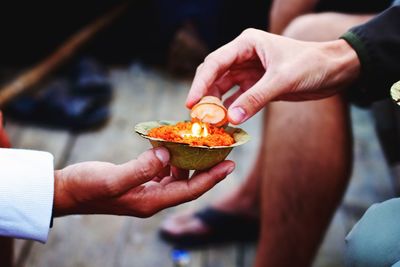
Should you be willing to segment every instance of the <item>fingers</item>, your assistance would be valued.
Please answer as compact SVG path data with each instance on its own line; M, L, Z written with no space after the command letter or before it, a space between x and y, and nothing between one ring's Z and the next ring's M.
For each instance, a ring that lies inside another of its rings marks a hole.
M171 169L169 165L167 165L167 166L163 168L161 172L157 174L157 175L154 179L153 177L153 181L158 182L159 182L165 177L169 176L171 173Z
M151 149L143 153L136 159L126 163L118 166L118 175L115 176L119 178L118 179L117 186L120 191L126 191L132 188L151 180L159 174L163 172L169 161L170 157L169 153L167 149L162 147L157 147L159 148Z
M198 68L190 90L186 102L186 106L189 108L193 107L202 97L206 95L209 90L211 85L220 77L229 70L233 63L239 63L248 59L253 55L253 51L252 47L249 47L249 42L245 42L243 38L236 38L236 39L225 45L208 55L202 64Z
M176 167L171 166L171 176L166 176L159 182L164 186L172 182L180 180L187 180L189 177L189 170L186 170L180 169Z
M234 83L240 86L240 88L226 99L225 98L224 105L226 107L230 107L233 102L242 94L254 85L263 75L263 74L260 70L252 69L248 69L250 70L240 71L232 71L229 73L231 77L226 76L222 77L223 79L228 78L230 78L238 82Z
M238 81L236 80L234 76L232 76L230 71L228 71L221 77L211 85L209 91L208 89L207 95L210 95L215 96L219 98L222 98L222 96L236 85L237 85Z
M229 108L236 99L242 94L243 94L244 89L243 91L240 87L236 92L235 92L229 97L224 101L224 106L228 108Z
M222 180L235 169L235 164L231 161L224 161L207 171L198 173L188 180L182 180L171 183L165 186L162 199L163 199L163 206L166 207L172 206L189 201L196 199L209 190Z
M207 92L207 95L213 95L222 98L222 96L230 90L236 85L239 85L242 89L243 92L245 87L247 88L245 90L253 85L264 75L265 71L263 68L257 68L257 63L251 62L251 65L245 63L243 64L238 64L241 68L234 70L229 70L212 84Z
M228 118L231 123L236 125L244 122L248 119L254 115L278 95L278 91L274 88L271 87L272 82L270 82L269 75L264 75L259 81L241 95L237 97L237 95L233 96L233 98L238 97L230 106L228 110Z
M184 170L179 168L173 167L171 167L172 176L176 178L176 180L184 180L188 179L189 175L189 170Z

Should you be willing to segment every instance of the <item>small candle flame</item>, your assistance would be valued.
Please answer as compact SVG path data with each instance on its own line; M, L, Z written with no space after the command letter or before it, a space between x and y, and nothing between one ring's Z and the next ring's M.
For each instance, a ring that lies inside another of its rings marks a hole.
M193 136L199 137L201 136L202 128L200 124L198 123L194 123L192 126L191 131Z
M184 137L188 136L191 137L207 137L209 133L208 134L208 129L206 124L196 122L192 124L191 132L187 133L182 133L181 136Z
M206 137L208 136L208 132L207 125L205 124L201 124L197 122L194 122L192 126L192 135L196 137Z

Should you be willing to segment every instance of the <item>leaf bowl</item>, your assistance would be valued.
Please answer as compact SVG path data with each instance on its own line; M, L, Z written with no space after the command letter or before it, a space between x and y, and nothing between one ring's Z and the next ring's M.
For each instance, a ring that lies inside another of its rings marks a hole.
M212 147L204 146L194 146L187 144L168 141L159 138L149 137L147 134L151 129L167 125L175 125L178 121L166 121L150 121L137 124L134 129L141 136L146 139L148 139L153 147L158 147L162 146L167 148L170 152L171 160L170 158L171 165L182 169L191 170L202 170L210 168L215 165L224 160L232 150L235 147L244 144L250 140L250 136L243 130L239 128L230 127L226 127L225 131L233 136L235 143L230 146L216 146Z

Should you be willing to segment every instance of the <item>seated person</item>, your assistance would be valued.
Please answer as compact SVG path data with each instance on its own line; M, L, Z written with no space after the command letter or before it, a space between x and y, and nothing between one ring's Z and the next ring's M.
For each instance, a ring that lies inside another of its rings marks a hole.
M223 94L231 88L232 83L242 85L246 80L249 86L230 98L228 117L231 123L238 124L247 120L262 108L267 102L280 100L291 101L318 100L343 92L353 94L355 89L350 86L356 82L362 85L363 90L356 91L356 100L376 100L390 97L390 87L400 76L400 1L396 1L394 5L366 23L352 28L341 36L339 40L323 42L304 42L267 33L259 30L249 29L234 40L209 55L198 69L186 102L189 108L198 102L202 95L211 94ZM398 244L400 240L397 221L399 208L398 199L394 199L372 207L348 236L348 253L350 266L399 266ZM303 254L298 254L300 261L294 261L293 257L271 258L265 256L272 252L278 253L274 246L279 245L270 243L270 235L274 234L267 228L280 221L271 218L264 206L261 210L263 227L255 266L288 266L294 262L299 266L308 266ZM290 198L290 191L271 191L265 183L262 187L262 193L283 194ZM392 88L392 98L398 103L400 89L398 84ZM304 199L299 199L299 203L291 202L300 209L309 209L308 202L304 203ZM290 223L291 216L280 219L285 224ZM287 239L289 237L282 237L281 242L290 246ZM343 140L334 138L332 142L341 144ZM266 167L271 166L269 162L265 161Z
M276 88L280 83L287 90L297 86L325 86L327 94L321 95L314 93L280 95L279 100L302 100L326 98L322 100L296 103L280 102L269 104L264 120L264 131L259 157L243 186L213 204L211 208L195 213L178 214L167 220L162 227L162 234L169 240L179 244L186 241L202 243L219 235L243 238L255 233L249 227L255 227L261 219L261 237L257 258L257 266L288 266L296 262L296 266L309 266L314 256L335 209L340 202L348 181L351 167L351 138L347 102L343 97L335 94L337 87L343 88L343 84L337 84L328 89L324 82L335 78L326 76L314 77L312 72L302 74L311 76L309 80L298 74L299 69L313 70L319 73L316 62L312 61L300 46L283 45L286 41L256 34L248 34L248 31L218 51L225 51L227 54L212 53L198 71L188 102L190 107L197 97L207 92L222 95L237 83L241 89L225 102L230 105L231 123L241 123L265 105L271 97L280 93ZM324 41L335 40L348 29L355 25L364 23L374 16L370 14L350 15L335 13L305 15L296 19L286 26L283 34L287 37L309 41ZM246 48L254 43L263 42L266 50L255 55L237 52L242 48ZM236 63L233 68L225 59L229 55L228 49L242 56L243 64ZM240 109L234 109L233 102L245 102L251 111L247 113ZM355 72L343 65L340 73ZM293 8L297 6L291 2L291 6L282 4L281 8ZM265 86L267 79L272 84L269 92ZM314 1L297 1L301 4L308 2L312 8ZM300 9L291 14L302 14L304 5ZM380 84L380 88L387 87L388 81ZM224 79L214 80L223 74L227 75ZM280 68L271 68L274 61ZM228 68L230 72L226 74L223 70ZM246 227L239 228L238 222ZM330 74L331 69L326 68L326 72ZM203 74L207 68L209 75ZM312 47L311 43L303 49ZM268 75L262 76L266 69ZM263 55L268 58L258 58ZM211 63L204 67L207 62Z

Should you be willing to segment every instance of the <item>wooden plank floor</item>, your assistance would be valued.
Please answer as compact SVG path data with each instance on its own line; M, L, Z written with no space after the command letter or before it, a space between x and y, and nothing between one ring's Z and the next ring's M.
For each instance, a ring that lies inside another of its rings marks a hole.
M194 209L201 207L236 187L242 180L253 162L259 141L257 137L260 129L260 115L242 125L254 138L251 142L234 150L229 157L236 161L238 167L232 175L200 199L162 212L151 218L144 219L110 216L72 216L56 219L48 241L46 245L28 241L17 241L15 257L18 266L48 267L87 266L105 266L166 267L173 266L170 256L171 247L159 241L156 230L159 224L167 215L179 210ZM96 160L120 163L130 160L149 147L148 143L133 133L133 127L137 122L150 120L165 119L179 120L186 119L188 113L183 104L189 87L189 82L177 81L161 72L145 68L137 63L126 69L114 69L111 74L115 92L112 108L112 117L107 126L99 131L75 135L71 135L64 131L52 131L40 128L23 126L11 121L6 125L15 147L45 150L54 154L57 168L74 163L89 160ZM355 148L356 161L354 175L343 205L337 212L314 266L318 267L343 266L343 238L362 210L375 201L386 198L390 193L387 170L383 162L381 153L375 140L368 113L360 110L353 110L353 116L356 122L354 128L356 137ZM235 244L224 247L212 248L202 251L194 251L190 253L192 267L237 267L252 266L255 253L255 244Z

